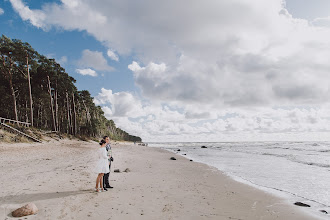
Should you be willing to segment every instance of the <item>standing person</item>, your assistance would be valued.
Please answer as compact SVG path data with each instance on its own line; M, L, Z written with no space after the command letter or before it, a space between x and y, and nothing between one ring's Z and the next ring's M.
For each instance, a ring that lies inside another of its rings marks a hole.
M108 188L112 188L114 187L110 186L109 182L109 178L111 166L111 162L113 161L112 152L110 142L110 138L108 136L104 136L103 139L106 143L106 147L108 158L109 168L109 172L104 174L103 180L103 184L105 189Z
M106 141L102 139L99 144L100 144L100 148L99 148L97 153L98 157L98 159L96 167L96 171L98 174L97 178L96 179L96 186L95 188L96 192L100 192L107 191L103 186L103 179L104 173L109 173L108 159L107 155L106 146Z

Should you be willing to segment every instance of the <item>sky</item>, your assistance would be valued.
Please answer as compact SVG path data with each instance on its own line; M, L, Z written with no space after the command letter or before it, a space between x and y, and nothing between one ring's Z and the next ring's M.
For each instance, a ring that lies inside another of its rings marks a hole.
M89 90L96 104L101 106L107 118L114 120L117 126L133 135L140 136L144 142L209 141L315 141L330 140L330 76L330 1L326 0L189 0L138 0L134 1L124 0L59 0L55 1L47 0L5 0L0 2L0 34L27 42L40 53L56 60L72 76L77 80L76 85L79 90Z

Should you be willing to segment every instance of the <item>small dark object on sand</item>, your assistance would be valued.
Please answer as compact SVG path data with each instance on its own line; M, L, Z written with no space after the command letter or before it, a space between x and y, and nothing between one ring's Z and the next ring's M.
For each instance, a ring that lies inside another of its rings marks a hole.
M321 210L319 211L325 214L327 214L329 213L325 210Z
M194 160L189 160L192 161Z
M130 170L131 169L127 168L122 172L130 172Z
M181 151L179 148L177 151Z
M201 148L208 148L205 146L201 146Z
M174 157L169 158L172 160L176 160L176 158Z
M21 217L25 216L32 215L36 214L38 211L38 209L34 203L29 203L25 205L20 208L19 208L12 212L12 216L15 217Z
M310 205L300 202L295 202L294 204L298 206L307 207L312 207Z
M120 173L120 170L119 169L115 169L114 172Z

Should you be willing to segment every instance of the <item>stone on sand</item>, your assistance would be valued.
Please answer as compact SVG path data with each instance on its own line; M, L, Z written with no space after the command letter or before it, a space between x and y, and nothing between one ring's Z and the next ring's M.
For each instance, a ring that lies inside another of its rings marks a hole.
M310 207L310 205L300 202L295 202L294 204L298 206L306 207Z
M25 205L20 208L19 208L12 212L12 216L15 217L20 217L24 216L33 215L37 213L38 211L38 209L34 203L29 203Z

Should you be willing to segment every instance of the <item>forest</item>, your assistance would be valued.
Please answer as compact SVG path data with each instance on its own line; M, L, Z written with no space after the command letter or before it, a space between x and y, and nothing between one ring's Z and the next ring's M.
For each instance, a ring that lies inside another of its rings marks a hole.
M68 134L76 136L93 137L99 137L103 135L108 135L114 140L136 141L141 142L141 138L129 134L116 126L113 120L106 119L100 106L96 106L90 93L86 90L78 91L74 83L77 81L67 73L64 68L53 59L49 59L45 56L40 54L36 51L27 43L17 39L11 39L2 35L0 41L0 92L1 96L0 105L0 117L31 123L32 127L48 131L54 131Z

